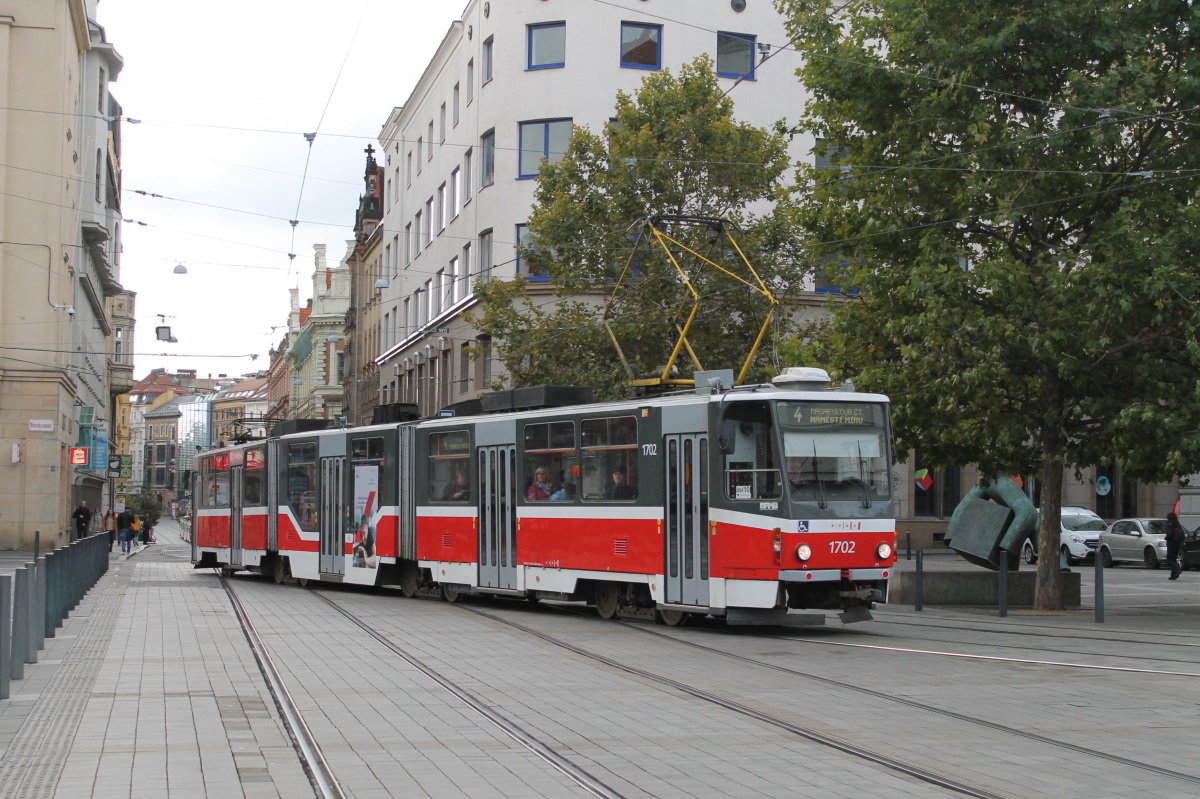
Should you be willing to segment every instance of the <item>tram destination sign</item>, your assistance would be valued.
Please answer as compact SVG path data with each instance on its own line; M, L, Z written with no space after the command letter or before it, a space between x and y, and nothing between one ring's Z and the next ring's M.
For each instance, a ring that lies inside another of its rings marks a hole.
M863 404L833 403L806 403L795 406L793 418L796 423L804 425L861 425L870 423L872 419L868 406Z

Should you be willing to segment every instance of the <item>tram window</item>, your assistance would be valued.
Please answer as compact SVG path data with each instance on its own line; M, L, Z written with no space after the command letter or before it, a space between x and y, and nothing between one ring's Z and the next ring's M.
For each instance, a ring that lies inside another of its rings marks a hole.
M585 420L581 422L582 470L582 495L585 500L594 501L612 500L623 501L635 500L638 496L637 462L638 448L636 419L631 416Z
M228 454L217 454L205 461L202 473L203 507L211 508L229 508L229 463Z
M525 478L524 495L527 501L572 501L577 493L579 473L574 423L569 421L552 422L529 424L524 427Z
M264 455L261 447L245 451L243 479L243 507L257 507L265 505L264 476Z
M435 502L465 503L471 501L470 484L470 439L468 431L454 431L442 433L432 433L429 438L428 500Z
M307 531L315 530L317 526L317 468L316 443L294 443L287 446L287 472L286 477L288 504L301 529Z
M777 455L770 409L766 402L739 402L728 404L723 421L734 423L735 434L731 451L725 455L725 485L727 498L737 500L778 499L782 494L782 484Z
M886 500L890 497L888 432L885 406L879 404L836 402L780 402L778 411L791 494L794 499L802 501L859 501Z
M351 439L351 461L384 461L384 439L379 437Z

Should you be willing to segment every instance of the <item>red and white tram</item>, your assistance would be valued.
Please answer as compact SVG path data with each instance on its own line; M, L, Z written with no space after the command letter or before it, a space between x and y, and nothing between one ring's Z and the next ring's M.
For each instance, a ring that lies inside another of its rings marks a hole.
M891 481L893 458L887 397L796 381L791 369L774 384L712 390L699 374L697 391L617 402L529 408L532 389L498 394L520 410L286 435L197 455L195 471L193 559L197 566L259 571L283 578L400 586L405 596L436 588L451 602L466 592L585 601L605 617L654 613L671 625L695 614L721 616L731 623L783 622L789 609L840 609L846 622L868 618L872 603L883 600L895 557L895 511Z

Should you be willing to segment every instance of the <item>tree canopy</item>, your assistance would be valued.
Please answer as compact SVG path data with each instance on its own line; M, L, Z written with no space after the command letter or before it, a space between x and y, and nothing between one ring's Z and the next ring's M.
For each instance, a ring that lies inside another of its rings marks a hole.
M638 222L656 214L727 219L741 229L735 239L765 280L779 282L795 269L795 235L790 223L790 166L785 135L735 120L733 99L719 85L710 59L702 57L674 72L666 69L649 74L636 94L617 93L614 118L599 132L577 127L562 158L542 162L525 245L520 248L522 267L516 282L494 281L476 288L482 302L481 331L492 336L515 385L569 382L593 386L601 398L628 395L628 388L612 343L600 320L601 307L632 254L629 289L616 293L608 316L635 373L648 374L665 362L691 307L690 295L669 258L632 232ZM671 249L702 296L701 315L689 338L705 369L740 366L771 305L730 275L702 266L677 246ZM717 263L730 263L736 256L725 237L704 226L671 228L671 237ZM679 361L681 376L690 377L691 361ZM549 279L545 293L530 293L542 279Z
M798 76L813 96L800 127L814 134L837 168L804 173L797 216L815 252L834 264L849 298L833 306L833 322L806 343L860 386L892 395L899 440L939 466L979 463L986 473L1032 474L1043 478L1041 552L1056 552L1063 467L1118 464L1127 476L1159 481L1195 471L1200 463L1200 315L1200 229L1196 201L1200 162L1200 42L1192 3L1179 0L983 0L968 4L943 0L778 0L794 43L806 58ZM1040 559L1038 607L1057 604L1057 563Z

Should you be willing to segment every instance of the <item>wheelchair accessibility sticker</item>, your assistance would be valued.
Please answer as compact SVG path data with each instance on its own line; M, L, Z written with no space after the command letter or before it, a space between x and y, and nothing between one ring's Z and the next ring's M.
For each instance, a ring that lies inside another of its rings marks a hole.
M809 521L805 520L798 521L798 533L805 533L809 532Z

